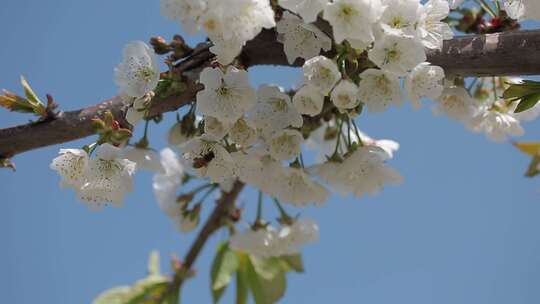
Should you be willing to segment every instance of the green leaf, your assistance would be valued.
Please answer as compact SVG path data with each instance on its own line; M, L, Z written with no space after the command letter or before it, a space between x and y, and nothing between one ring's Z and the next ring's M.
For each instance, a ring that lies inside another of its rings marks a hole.
M93 304L140 304L147 303L147 301L163 291L169 285L168 281L156 281L152 282L141 280L136 285L131 287L127 286L114 287L102 293L94 300ZM164 302L159 304L177 304L178 299L176 294L176 301L175 303L174 293Z
M528 86L519 84L514 84L507 88L503 94L503 98L511 100L520 99L524 96L537 92L534 89Z
M119 286L121 287L116 287L109 289L105 291L100 294L94 299L93 304L124 304L126 300L130 295L132 289L128 286Z
M281 261L285 264L285 270L287 271L291 271L291 270L299 273L303 273L305 271L304 268L302 257L300 254L296 254L292 255L280 256Z
M167 276L159 275L159 253L155 251L150 254L148 266L149 274L147 277L136 282L131 286L122 286L113 288L105 291L96 297L93 304L145 304L152 303L150 300L163 293L170 283L170 280ZM166 299L158 304L177 304L179 299L178 291L170 293Z
M240 265L236 275L236 304L247 304L248 296L248 288L247 267L248 259L249 259L247 255L241 253L237 253L238 260Z
M246 265L246 276L248 283L250 289L256 304L271 304L271 303L265 294L263 285L262 280L255 270L250 260L248 258Z
M520 83L511 85L507 88L503 94L504 98L509 101L515 101L519 100L519 103L514 112L519 113L527 110L533 107L537 104L540 99L540 82L525 80Z
M540 83L539 81L527 80L522 80L521 83L530 87L540 89Z
M525 176L529 177L533 177L537 176L540 172L538 169L540 164L540 155L539 157L538 155L533 157L531 162L525 175Z
M34 113L34 109L32 105L25 99L10 92L4 91L5 96L0 96L0 106L14 112L25 113Z
M162 293L164 289L166 289L169 283L167 282L156 282L158 283L147 284L139 286L132 288L132 295L128 301L124 302L124 304L145 304L148 299L155 298L153 297Z
M524 96L519 103L514 112L515 113L519 113L527 110L535 106L540 100L540 91L536 93Z
M538 155L540 155L540 142L528 142L526 143L514 143L514 146L524 153L532 157L534 157Z
M267 258L261 258L253 256L250 256L250 261L258 275L265 279L270 280L274 278L280 272L284 271L280 262L280 258L275 257Z
M276 302L283 297L286 289L286 276L281 264L279 258L262 259L250 256L247 265L247 274L248 282L256 304L271 304Z
M38 107L39 105L44 106L44 105L39 99L36 94L30 86L29 84L23 76L21 76L20 81L25 93L25 95L28 100L34 107Z
M211 286L213 301L216 304L222 296L226 288L229 284L231 280L234 273L238 271L239 263L238 258L234 251L230 250L230 249L227 243L224 243L219 246L211 268Z

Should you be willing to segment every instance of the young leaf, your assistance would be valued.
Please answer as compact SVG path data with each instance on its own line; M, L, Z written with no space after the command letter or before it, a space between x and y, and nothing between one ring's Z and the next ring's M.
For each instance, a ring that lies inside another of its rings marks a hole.
M532 157L539 155L540 155L540 142L530 142L528 143L514 143L514 146L518 148L519 150Z
M237 252L237 256L239 261L239 266L238 270L236 274L236 304L247 304L248 296L248 285L247 270L248 256L244 254Z
M286 289L286 279L285 272L280 262L279 258L262 259L250 256L247 265L247 276L250 288L252 292L256 304L271 304L276 302L283 297Z
M227 242L219 246L214 260L212 264L211 271L211 287L213 299L213 303L217 303L223 294L226 288L229 284L231 280L234 273L238 270L239 264L237 256L233 251L229 249Z
M34 109L32 105L25 99L10 92L4 89L4 96L0 96L0 106L9 110L13 112L26 113L34 113Z
M170 281L169 277L159 274L159 257L157 252L151 252L149 260L149 270L150 274L146 277L136 282L130 286L122 286L113 288L105 291L98 295L92 304L141 304L152 303L150 300L161 294L169 287ZM178 304L179 290L176 291L169 294L170 295L159 304Z
M539 171L540 163L540 157L539 155L535 155L537 156L534 156L531 162L525 175L525 176L530 177L534 177L540 174L540 169Z
M20 81L25 93L26 98L28 99L30 103L31 103L35 106L38 106L40 103L43 107L44 105L39 99L36 94L30 86L29 84L23 76L21 76Z
M531 81L525 80L520 83L516 84L512 84L507 88L503 94L503 98L510 101L520 101L514 112L519 113L527 110L533 107L537 104L540 99L540 82Z
M509 87L505 91L503 94L503 98L505 99L514 100L520 99L524 96L528 95L537 91L535 89L525 85L521 84L514 84Z
M96 299L94 299L93 304L124 304L127 298L128 298L132 289L128 286L118 286L120 287L115 287L107 290L98 295Z
M516 108L514 112L514 113L518 113L523 112L535 106L540 100L540 91L535 92L537 93L530 94L523 97Z
M250 289L256 304L272 304L266 296L262 279L257 273L254 268L249 258L246 264L246 276L248 283Z

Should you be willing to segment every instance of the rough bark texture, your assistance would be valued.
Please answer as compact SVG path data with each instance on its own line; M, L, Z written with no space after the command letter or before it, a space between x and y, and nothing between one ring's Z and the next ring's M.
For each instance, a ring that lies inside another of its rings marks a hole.
M530 30L526 31L518 31L496 34L459 37L445 43L442 50L428 53L428 59L432 64L444 67L446 73L450 75L465 76L483 76L502 75L507 76L530 75L536 75L540 74L540 30Z
M445 69L447 75L465 76L516 75L540 75L540 29L530 31L518 31L499 34L479 35L460 37L446 41L441 51L428 51L428 61ZM97 105L74 111L62 113L58 118L50 121L26 124L10 128L0 129L0 158L7 158L31 150L82 138L94 134L94 129L90 121L93 117L100 116L106 110L110 110L118 117L123 117L121 100L118 96ZM176 68L186 77L187 89L180 94L161 100L157 98L153 101L150 115L173 111L193 101L197 92L202 89L201 85L196 83L200 69L207 65L213 56L208 50L208 45L200 46L195 54L178 64ZM276 39L276 32L272 30L263 30L257 37L246 45L240 57L240 61L247 67L264 65L301 66L304 61L298 60L292 65L287 62L282 45Z

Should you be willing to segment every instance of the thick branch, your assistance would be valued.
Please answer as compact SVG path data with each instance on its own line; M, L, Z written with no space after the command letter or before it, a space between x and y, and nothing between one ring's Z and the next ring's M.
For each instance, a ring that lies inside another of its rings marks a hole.
M243 183L236 181L233 186L232 190L229 192L222 192L222 195L216 203L216 206L212 213L207 220L184 258L180 269L175 273L171 282L167 289L161 295L161 299L167 298L167 295L178 290L181 286L185 278L185 276L192 268L204 246L212 234L224 225L226 220L230 216L235 204L236 199L244 187ZM157 303L161 303L158 300Z
M445 41L442 50L427 50L428 61L435 65L443 67L447 75L462 76L508 76L531 75L540 75L540 30L524 30L493 34L464 36ZM245 47L243 56L244 60L249 66L258 65L289 65L281 46L276 40L276 35L274 31L263 31L253 42ZM303 60L297 60L292 66L302 66Z
M460 37L447 41L441 51L433 51L428 53L428 59L432 64L442 66L448 75L465 76L505 76L540 75L540 30L527 30L485 35L479 35Z
M519 31L496 34L460 37L446 41L442 51L428 51L428 61L436 65L443 67L448 75L468 76L511 75L540 75L540 29L530 31ZM43 147L82 138L94 134L91 119L102 114L106 110L110 110L118 117L122 117L122 105L120 98L116 97L86 109L62 113L57 119L45 122L27 124L5 129L0 129L0 157L11 157L17 154ZM201 51L179 64L177 68L187 76L187 89L180 94L163 99L154 99L150 115L173 111L194 100L197 91L202 90L202 85L196 83L200 69L208 64L213 56L204 45ZM291 66L286 60L282 44L276 41L276 32L272 30L265 30L246 45L240 57L242 63L248 67L258 65L276 65ZM303 61L298 59L292 66L301 66Z

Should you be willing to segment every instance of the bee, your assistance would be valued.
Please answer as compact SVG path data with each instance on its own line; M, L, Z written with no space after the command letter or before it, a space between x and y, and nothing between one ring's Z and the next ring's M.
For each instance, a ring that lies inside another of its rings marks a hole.
M198 157L194 158L193 164L193 168L198 169L205 167L215 158L215 155L213 151L211 151L201 157Z

